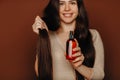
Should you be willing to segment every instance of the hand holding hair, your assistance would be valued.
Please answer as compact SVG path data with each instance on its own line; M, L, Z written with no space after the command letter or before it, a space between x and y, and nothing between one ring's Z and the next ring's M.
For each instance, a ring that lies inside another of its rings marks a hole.
M48 29L46 23L38 16L36 16L34 24L32 25L33 31L34 32L38 34L39 34L39 29L46 29L48 32Z

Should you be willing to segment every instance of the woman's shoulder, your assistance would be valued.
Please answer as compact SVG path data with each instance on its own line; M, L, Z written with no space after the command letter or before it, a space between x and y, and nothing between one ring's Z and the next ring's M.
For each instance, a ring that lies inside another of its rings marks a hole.
M89 30L91 33L93 35L97 33L99 33L97 29L89 29Z
M94 41L99 38L100 38L100 34L97 29L89 29L90 32L92 36L93 41Z

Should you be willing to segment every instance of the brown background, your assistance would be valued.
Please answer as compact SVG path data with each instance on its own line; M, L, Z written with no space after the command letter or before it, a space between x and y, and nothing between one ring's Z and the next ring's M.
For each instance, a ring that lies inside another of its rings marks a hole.
M35 78L34 70L35 50L37 38L37 35L33 33L31 25L33 24L35 16L38 15L42 16L42 12L44 8L48 1L49 0L0 0L0 80L34 80ZM100 33L103 40L105 51L105 71L106 75L105 76L105 80L120 80L120 46L119 48L120 42L120 19L120 9L119 11L120 4L119 6L120 1L118 0L84 0L85 2L86 9L87 9L90 22L90 27L92 28L96 28Z

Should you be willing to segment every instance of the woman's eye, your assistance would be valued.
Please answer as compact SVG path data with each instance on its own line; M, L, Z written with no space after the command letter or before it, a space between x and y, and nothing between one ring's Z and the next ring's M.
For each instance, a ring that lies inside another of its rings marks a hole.
M75 2L71 2L72 5L76 5L78 3Z
M64 5L64 3L60 2L59 5Z

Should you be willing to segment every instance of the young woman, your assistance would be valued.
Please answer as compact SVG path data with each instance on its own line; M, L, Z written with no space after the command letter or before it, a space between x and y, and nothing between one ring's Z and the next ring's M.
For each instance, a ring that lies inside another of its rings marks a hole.
M33 25L33 31L38 34L39 34L39 29L42 30L46 29L48 33L47 37L48 36L50 40L51 54L49 62L46 61L45 65L46 64L50 64L52 65L45 70L49 70L48 71L45 72L41 72L44 70L37 66L40 64L43 64L41 63L40 62L39 55L40 53L36 55L35 68L36 73L37 77L39 77L40 80L91 80L91 79L96 80L102 80L104 77L104 53L103 44L100 36L97 30L93 29L89 29L89 24L84 6L83 0L50 0L46 8L45 7L44 15L42 19L38 16L37 16ZM76 52L76 53L72 55L72 56L76 58L74 60L70 60L66 59L65 55L66 49L66 41L68 40L70 31L74 31L74 35L77 46L72 50ZM47 75L45 73L49 72L49 75ZM44 56L46 53L45 51ZM40 75L41 73L42 75L42 76ZM48 76L49 76L51 77L49 78Z

